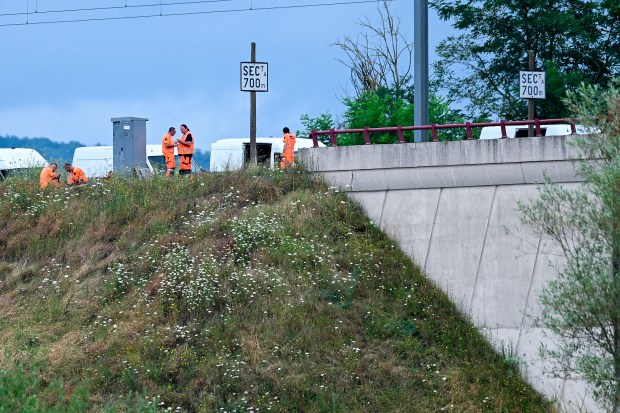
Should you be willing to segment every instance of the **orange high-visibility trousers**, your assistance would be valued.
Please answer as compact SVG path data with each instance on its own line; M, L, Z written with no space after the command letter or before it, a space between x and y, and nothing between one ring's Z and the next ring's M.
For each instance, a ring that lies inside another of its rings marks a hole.
M192 159L192 155L194 154L181 154L179 155L180 159L180 164L179 173L182 175L191 175Z
M166 176L170 176L172 170L176 169L176 165L174 157L174 153L170 154L165 152L164 156L167 170L166 172Z

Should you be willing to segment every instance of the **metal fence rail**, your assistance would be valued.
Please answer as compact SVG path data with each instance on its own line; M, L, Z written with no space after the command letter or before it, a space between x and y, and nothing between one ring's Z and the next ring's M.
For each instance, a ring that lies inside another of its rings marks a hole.
M490 126L500 126L503 139L507 138L506 126L525 126L533 125L535 128L535 136L539 137L542 136L542 131L541 126L552 124L569 124L571 128L571 134L576 134L576 129L575 119L537 119L533 120L507 121L476 123L468 122L462 124L437 124L418 126L403 126L376 128L370 128L337 130L333 129L316 131L312 130L309 137L313 140L313 147L318 147L318 135L329 135L331 146L337 146L337 135L344 134L356 134L363 133L365 145L371 145L370 133L377 132L397 132L398 143L405 143L403 133L404 131L425 130L431 130L433 143L438 141L438 131L441 129L454 129L465 128L466 132L466 140L473 140L472 128L480 128Z

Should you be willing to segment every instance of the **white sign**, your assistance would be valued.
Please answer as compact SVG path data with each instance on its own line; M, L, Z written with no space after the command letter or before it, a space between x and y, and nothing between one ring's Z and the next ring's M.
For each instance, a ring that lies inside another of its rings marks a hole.
M546 99L546 72L536 71L520 71L519 80L520 78L520 98L527 99Z
M258 92L268 92L268 63L262 62L241 62L241 91Z

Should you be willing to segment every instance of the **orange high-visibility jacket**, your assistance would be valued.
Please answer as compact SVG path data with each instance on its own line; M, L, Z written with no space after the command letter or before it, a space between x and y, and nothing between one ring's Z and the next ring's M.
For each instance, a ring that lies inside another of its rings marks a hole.
M52 170L52 168L48 166L48 167L43 168L43 169L40 174L40 187L43 188L47 187L48 185L54 181L54 177L56 173Z
M174 147L167 147L166 144L174 144L174 141L172 136L168 133L168 134L164 135L162 142L162 152L164 156L167 155L174 155Z
M78 167L74 166L72 171L67 178L67 183L75 185L79 185L88 182L86 175L82 169Z
M180 143L177 149L179 155L184 155L193 154L194 150L195 136L188 130L189 131L185 134L183 136L179 141L180 142L186 142L187 136L190 135L192 136L192 140L189 142L190 146L186 146Z
M296 139L295 135L291 133L286 133L283 140L284 144L283 155L287 160L290 163L292 163L294 159L294 147Z

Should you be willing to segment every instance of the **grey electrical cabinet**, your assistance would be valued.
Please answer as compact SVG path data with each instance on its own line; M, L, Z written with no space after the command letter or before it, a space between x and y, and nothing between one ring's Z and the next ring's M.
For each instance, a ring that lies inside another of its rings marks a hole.
M132 176L134 168L148 168L146 161L146 122L149 120L145 118L129 117L111 118L113 125L113 170L116 175Z

